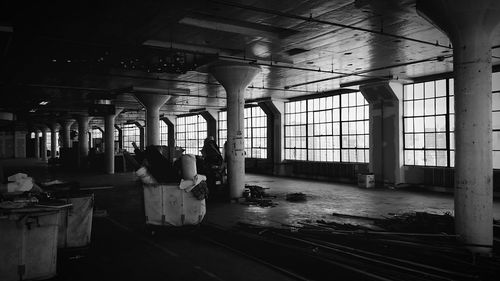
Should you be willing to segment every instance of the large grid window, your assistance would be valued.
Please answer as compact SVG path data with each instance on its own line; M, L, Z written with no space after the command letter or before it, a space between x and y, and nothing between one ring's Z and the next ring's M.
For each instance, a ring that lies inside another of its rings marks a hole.
M404 131L405 165L440 166L444 167L448 166L447 141L447 106L448 102L446 80L439 80L422 83L410 84L404 86L403 108L404 114ZM450 115L450 125L454 124L452 116Z
M368 104L360 92L356 92L333 96L288 102L285 105L285 160L296 160L326 162L368 162L369 133L368 128Z
M244 123L245 127L244 134L244 142L246 157L251 158L267 158L267 116L263 110L259 107L249 107L244 109ZM227 140L227 111L221 111L218 115L219 118L218 123L219 127L218 132L218 143L221 148Z
M46 149L52 152L51 149L52 149L51 147L52 139L51 135L51 131L47 131L46 136ZM59 151L59 134L60 133L56 132L56 152Z
M227 140L227 111L222 111L218 112L218 143L220 148L223 148L225 143Z
M93 128L91 131L92 138L95 139L102 139L102 132L101 130L97 128Z
M119 142L120 140L120 136L119 131L118 129L114 128L114 140L115 142Z
M47 131L46 134L46 148L47 150L51 150L51 144L52 140L51 135L51 131Z
M166 121L160 120L160 145L163 145L168 146L168 125L164 122Z
M341 144L341 162L369 162L369 107L367 102L360 92L356 92L354 93L344 94L340 95L341 103L341 133L342 137Z
M308 124L307 128L308 138L307 142L308 146L308 153L307 160L312 161L319 161L323 162L328 161L340 161L340 143L339 139L340 131L339 95L334 97L328 97L309 100L307 102L307 116Z
M123 149L128 151L129 152L134 152L134 148L131 142L135 142L139 148L141 143L140 130L138 126L134 124L126 124L122 126L123 144Z
M285 159L303 160L307 160L307 103L306 99L301 101L291 102L286 103L285 108Z
M433 166L448 167L454 167L455 163L455 137L454 132L455 128L454 91L454 79L445 79L421 83L404 85L404 129L405 165ZM500 72L492 73L492 119L493 169L500 169Z
M493 73L492 82L492 125L493 133L492 131L493 138L492 142L493 156L493 169L500 169L500 72L496 72L498 73Z
M96 128L92 128L91 133L91 142L92 146L95 146L102 143L102 138L103 138L101 129Z
M250 158L267 158L267 116L263 110L259 107L250 107L245 109L244 119L245 129L245 146L246 156Z
M185 153L188 154L200 155L204 142L207 137L207 122L202 116L198 115L194 115L192 116L178 117L176 121L176 139L177 137L176 145L181 147L185 149Z

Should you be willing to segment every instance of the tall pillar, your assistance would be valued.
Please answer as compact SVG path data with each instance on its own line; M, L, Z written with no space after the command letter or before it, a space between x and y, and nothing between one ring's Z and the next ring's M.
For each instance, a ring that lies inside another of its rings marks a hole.
M285 174L284 170L284 165L282 165L284 153L284 106L284 101L278 100L274 100L270 99L259 103L260 108L261 107L268 117L267 120L267 127L268 159L272 159L273 163L273 174L276 175Z
M160 116L159 111L162 105L169 100L171 96L167 95L160 94L146 93L134 93L137 99L146 109L146 145L160 145Z
M89 128L89 123L92 118L86 115L79 115L76 117L78 124L78 139L79 149L80 165L84 164L88 155L89 149L89 138L88 134Z
M35 136L34 149L34 153L35 159L40 159L40 145L39 130L37 129L34 130Z
M62 136L60 135L62 138L62 144L64 148L70 148L71 146L71 127L74 122L74 120L68 119L64 120L61 120L60 123L61 127L60 132L62 132Z
M54 122L50 124L51 136L51 158L54 159L56 158L57 145L58 145L57 141L57 137L58 123Z
M105 154L106 174L114 174L115 168L114 153L115 149L114 140L115 118L120 114L123 108L115 108L115 114L106 115L104 118L105 127L104 132L104 146Z
M222 85L225 88L227 97L227 128L228 158L228 183L231 199L242 197L242 193L244 189L245 165L244 134L244 98L245 90L248 85L260 71L259 67L247 64L229 63L225 63L212 66L209 70L213 75Z
M175 138L176 130L175 132L176 117L174 116L166 116L164 117L163 118L163 122L167 123L168 129L168 140L169 154L171 162L175 162L173 161L176 160L175 154L176 150L175 145Z
M214 110L208 110L200 113L200 115L204 118L207 123L207 136L209 137L213 137L217 144L218 139L216 138L218 137L217 130L218 116L218 112Z
M404 163L402 114L403 94L403 86L400 82L394 81L382 81L360 86L360 91L369 104L369 171L374 174L377 184L395 186L404 182L404 173L403 169Z
M491 112L492 108L491 85L491 36L500 19L500 1L492 0L445 0L425 1L419 0L417 4L417 11L446 33L452 41L454 54L455 130L455 229L461 240L468 245L473 252L480 254L490 254L493 246L493 224L492 209L493 197L492 142L492 127Z
M47 162L48 158L47 157L47 134L48 128L46 127L41 127L42 136L41 141L41 158L43 162Z

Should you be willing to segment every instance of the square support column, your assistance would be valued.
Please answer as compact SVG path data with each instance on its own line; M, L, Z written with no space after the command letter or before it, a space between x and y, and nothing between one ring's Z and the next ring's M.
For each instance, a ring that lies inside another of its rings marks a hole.
M403 86L400 82L389 81L364 85L359 88L361 92L369 104L370 142L370 156L369 169L375 176L376 183L380 185L397 185L404 182L404 173L403 169L404 163L402 114Z

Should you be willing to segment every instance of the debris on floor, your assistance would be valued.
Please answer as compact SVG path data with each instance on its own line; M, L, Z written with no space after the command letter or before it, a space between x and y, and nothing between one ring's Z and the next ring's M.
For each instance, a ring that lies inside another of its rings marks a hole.
M307 200L307 198L306 194L300 192L298 193L290 193L286 195L286 200L292 202L303 202Z
M270 195L266 193L267 188L255 185L245 185L245 189L243 193L243 197L245 198L245 201L240 204L252 206L267 207L273 207L277 205L279 205L270 198L274 198L277 196Z
M454 234L454 218L450 213L438 214L433 214L425 212L407 212L409 213L395 214L390 217L386 217L386 219L374 221L375 225L379 226L389 231L400 232L430 233L441 233Z
M267 189L270 189L255 185L245 185L244 197L258 198L262 198L273 197L275 196L268 195L266 192Z
M247 199L240 204L251 206L266 207L274 207L278 205L278 203L273 202L273 200L272 199L258 198L245 198Z

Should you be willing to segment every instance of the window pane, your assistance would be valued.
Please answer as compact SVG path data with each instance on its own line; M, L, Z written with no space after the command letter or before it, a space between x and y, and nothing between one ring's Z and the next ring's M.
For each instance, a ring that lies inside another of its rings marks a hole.
M492 134L492 139L493 137L492 144L492 149L495 150L500 150L500 131L494 131Z
M495 110L500 110L500 93L493 93L492 96L492 110L497 111Z
M408 84L410 85L404 85L404 100L413 100L413 84Z
M415 165L421 165L421 166L425 165L425 159L424 161L425 156L424 155L424 151L422 150L416 150L415 153Z
M436 97L445 97L446 95L446 80L442 79L444 80L440 80L436 81L435 88L436 86Z
M416 116L420 116L424 115L424 101L422 100L418 100L414 102L414 115Z
M500 169L500 151L494 151L493 154L493 169Z
M500 111L498 112L492 112L492 129L495 130L500 130Z
M447 165L447 155L446 151L442 150L438 150L440 151L436 151L436 166L446 167Z
M414 150L405 150L405 165L413 165L415 164L414 159Z
M428 166L436 166L436 151L434 150L426 150L425 153L425 165Z
M446 98L444 97L442 98L437 98L436 101L436 114L446 114Z
M424 97L423 88L423 84L421 83L416 83L418 84L414 84L414 99L422 99Z
M414 137L414 147L418 149L420 149L424 148L425 141L424 134L415 134Z
M414 135L412 134L405 134L405 148L414 148Z

